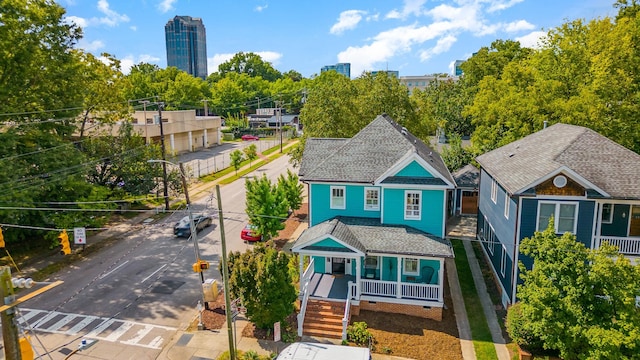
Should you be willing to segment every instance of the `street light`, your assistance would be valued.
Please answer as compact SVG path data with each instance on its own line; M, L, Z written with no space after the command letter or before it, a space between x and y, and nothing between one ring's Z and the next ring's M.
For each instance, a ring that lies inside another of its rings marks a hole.
M233 332L232 328L231 307L228 279L229 277L227 263L226 245L224 229L222 204L219 185L216 185L216 190L218 206L219 222L221 240L222 256L222 268L223 286L225 301L225 310L229 343L230 359L235 360L236 357ZM196 259L196 263L200 264L200 259L197 238L197 230L194 223L186 179L186 174L184 170L183 163L176 164L172 162L164 160L160 160L150 159L148 163L158 163L171 164L175 166L179 166L189 216L191 233L194 243L194 248ZM208 303L204 301L204 289L201 284L204 305L208 310ZM204 275L200 270L201 282L204 283ZM214 197L212 193L211 197Z

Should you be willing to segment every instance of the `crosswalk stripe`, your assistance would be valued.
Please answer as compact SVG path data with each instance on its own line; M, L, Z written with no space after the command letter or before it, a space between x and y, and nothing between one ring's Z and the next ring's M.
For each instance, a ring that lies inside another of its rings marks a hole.
M126 341L121 341L122 343L127 344L136 344L144 338L153 328L154 327L149 326L145 326L145 327L139 330L138 331L134 337Z
M93 316L87 316L79 322L68 330L65 332L69 335L75 335L81 330L92 322L100 318Z
M53 311L41 318L36 321L35 323L31 324L31 327L35 329L38 329L40 325L41 324L45 324L60 314L59 312Z
M101 324L86 335L86 337L91 337L95 338L96 337L115 322L115 320L111 319L105 319Z
M108 341L113 342L117 341L121 336L134 326L134 324L129 322L125 322L106 337L103 339Z
M76 315L67 315L53 325L47 328L47 330L52 331L56 331L66 325L74 319L76 318Z

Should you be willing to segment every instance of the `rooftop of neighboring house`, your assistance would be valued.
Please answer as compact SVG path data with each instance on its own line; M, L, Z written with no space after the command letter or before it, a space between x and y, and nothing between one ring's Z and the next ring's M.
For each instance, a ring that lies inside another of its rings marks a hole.
M318 181L368 183L372 184L408 155L414 153L437 172L433 177L442 177L442 183L449 182L452 186L455 182L439 154L421 140L410 133L387 115L383 114L377 117L354 136L349 139L323 138L311 138L307 139L299 173L302 181Z
M571 177L586 180L600 196L621 199L640 199L640 155L622 146L590 129L579 126L559 123L477 157L478 164L511 194L517 194L525 191L543 179L547 179L561 172Z
M454 178L458 187L460 188L473 189L477 189L479 185L480 172L478 168L470 164L468 164L463 167L453 172L452 175Z

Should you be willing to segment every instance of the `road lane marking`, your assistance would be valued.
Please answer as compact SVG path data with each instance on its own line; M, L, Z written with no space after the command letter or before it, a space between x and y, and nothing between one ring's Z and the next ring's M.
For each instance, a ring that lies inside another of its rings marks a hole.
M76 315L66 315L60 320L48 328L48 330L52 331L56 331L66 325L74 319L76 318Z
M125 265L130 261L128 260L124 262L116 267L112 270L100 276L99 275L99 279L102 279L116 271L120 268Z
M117 341L121 336L134 326L134 324L129 322L124 322L123 324L116 329L110 334L103 339L107 341L113 342Z
M161 271L163 268L167 266L167 264L162 265L159 269L158 269L151 274L147 277L142 280L141 282L143 283L147 280L153 276L157 273Z
M66 334L71 335L75 335L81 330L92 322L100 318L93 316L87 316L67 331Z

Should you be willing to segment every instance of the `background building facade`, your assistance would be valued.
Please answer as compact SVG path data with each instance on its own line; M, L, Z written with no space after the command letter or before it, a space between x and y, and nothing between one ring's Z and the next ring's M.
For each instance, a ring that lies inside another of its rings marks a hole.
M327 71L334 70L339 73L346 76L346 77L350 78L350 63L337 63L339 64L331 65L326 65L321 68L321 73Z
M165 33L167 57L167 65L176 67L194 76L204 79L208 76L207 65L206 36L206 31L201 18L193 18L189 16L176 16L165 25Z

